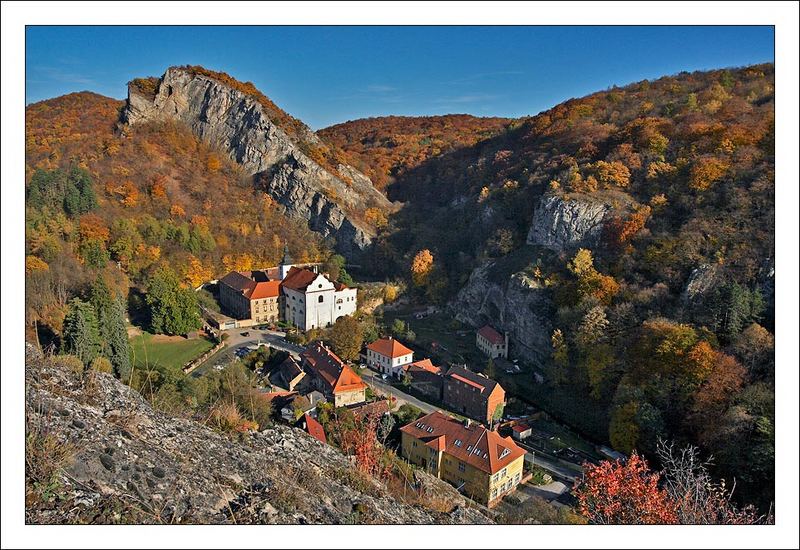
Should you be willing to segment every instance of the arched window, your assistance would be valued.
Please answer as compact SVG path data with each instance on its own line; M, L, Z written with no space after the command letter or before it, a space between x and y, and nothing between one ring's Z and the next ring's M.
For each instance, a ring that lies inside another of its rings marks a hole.
M324 299L324 298L321 294L318 299L319 304L320 303L323 303Z

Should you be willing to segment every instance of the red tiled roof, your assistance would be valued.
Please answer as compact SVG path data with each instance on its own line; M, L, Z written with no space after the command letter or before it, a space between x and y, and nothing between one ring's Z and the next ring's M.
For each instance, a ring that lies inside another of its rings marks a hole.
M249 298L252 300L266 298L274 298L280 296L280 281L266 281L256 283L255 287L250 294Z
M346 391L351 391L366 388L366 383L334 353L319 342L314 342L300 355L314 373L326 383L334 394Z
M318 275L318 274L308 269L292 266L286 276L281 283L284 287L299 291L305 291L308 286Z
M503 345L505 341L504 337L497 331L489 325L484 326L476 332L485 339L492 344L499 345Z
M424 442L428 446L446 453L492 475L527 453L509 437L503 438L497 432L488 430L484 426L477 424L466 426L461 422L440 412L436 411L425 416L402 427L401 431Z
M232 271L219 281L228 286L241 293L250 300L274 297L279 297L280 280L273 280L270 276L270 270L250 271L242 272Z
M493 392L495 388L500 385L494 380L480 375L462 367L453 366L448 371L446 376L454 379L479 389L483 392L486 391L488 395Z
M322 425L316 420L307 413L305 413L302 418L302 420L305 424L304 430L310 435L323 443L327 443L326 436Z
M520 433L532 429L526 424L517 424L512 427L512 430L518 433Z
M406 366L404 366L404 370L409 370L413 369L417 370L423 370L435 374L440 374L441 370L440 368L433 365L430 359L426 358L412 363Z
M368 349L387 357L396 358L413 353L414 352L392 337L385 337L374 341L367 346Z

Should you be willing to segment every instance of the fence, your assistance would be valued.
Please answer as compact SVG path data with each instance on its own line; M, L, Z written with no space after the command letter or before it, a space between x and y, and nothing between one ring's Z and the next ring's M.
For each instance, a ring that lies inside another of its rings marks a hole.
M211 356L221 349L225 344L225 342L220 342L215 346L209 350L199 357L186 364L182 369L185 374L189 374L207 360Z

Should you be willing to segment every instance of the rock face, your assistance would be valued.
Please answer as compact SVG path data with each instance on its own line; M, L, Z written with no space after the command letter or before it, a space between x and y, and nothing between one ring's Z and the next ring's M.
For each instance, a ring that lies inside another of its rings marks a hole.
M592 246L597 243L602 234L604 223L619 209L630 205L631 201L627 195L618 192L612 196L590 195L573 193L568 195L547 195L542 197L534 213L527 239L528 244L543 246L558 252L574 249L583 246Z
M263 189L285 208L288 215L307 221L310 228L336 240L338 250L345 254L356 254L369 244L374 234L373 229L358 219L357 213L368 207L390 208L388 200L375 189L368 178L350 166L338 165L336 176L308 157L308 150L322 143L307 126L300 125L293 139L267 113L263 106L256 98L210 77L173 66L167 70L156 86L154 95L144 93L132 83L128 86L128 101L122 117L129 124L134 125L149 121L172 120L185 124L198 136L217 148L228 153L249 175L258 175Z
M171 417L154 410L139 394L107 374L94 373L84 379L44 358L38 349L28 344L26 366L26 421L29 445L40 448L44 437L56 438L59 446L73 450L52 491L59 496L26 506L26 522L40 524L89 523L282 523L319 524L350 523L489 523L490 519L475 507L469 507L454 488L424 473L424 485L439 491L437 497L453 505L447 513L398 502L381 483L360 474L343 454L297 429L278 425L235 441L192 420ZM31 471L52 456L29 455Z
M692 270L685 286L682 296L683 302L691 302L705 295L715 287L718 281L718 268L711 264L702 264Z
M450 309L457 319L476 328L488 323L503 331L508 332L514 356L523 358L536 364L541 364L550 352L551 324L553 305L548 292L541 284L522 272L515 273L501 283L492 281L490 275L493 264L489 263L474 270L467 283L459 292L456 298L450 305Z

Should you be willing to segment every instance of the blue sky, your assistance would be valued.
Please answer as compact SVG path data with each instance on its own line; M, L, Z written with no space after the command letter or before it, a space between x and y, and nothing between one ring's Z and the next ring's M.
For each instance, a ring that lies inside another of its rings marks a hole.
M371 116L467 113L476 115L516 117L535 114L565 100L617 85L679 72L745 65L775 60L772 27L182 27L158 27L28 27L26 35L26 103L30 103L76 91L89 90L116 98L125 98L127 81L138 76L161 75L169 65L197 64L226 72L241 80L250 81L284 109L316 129L347 120Z

